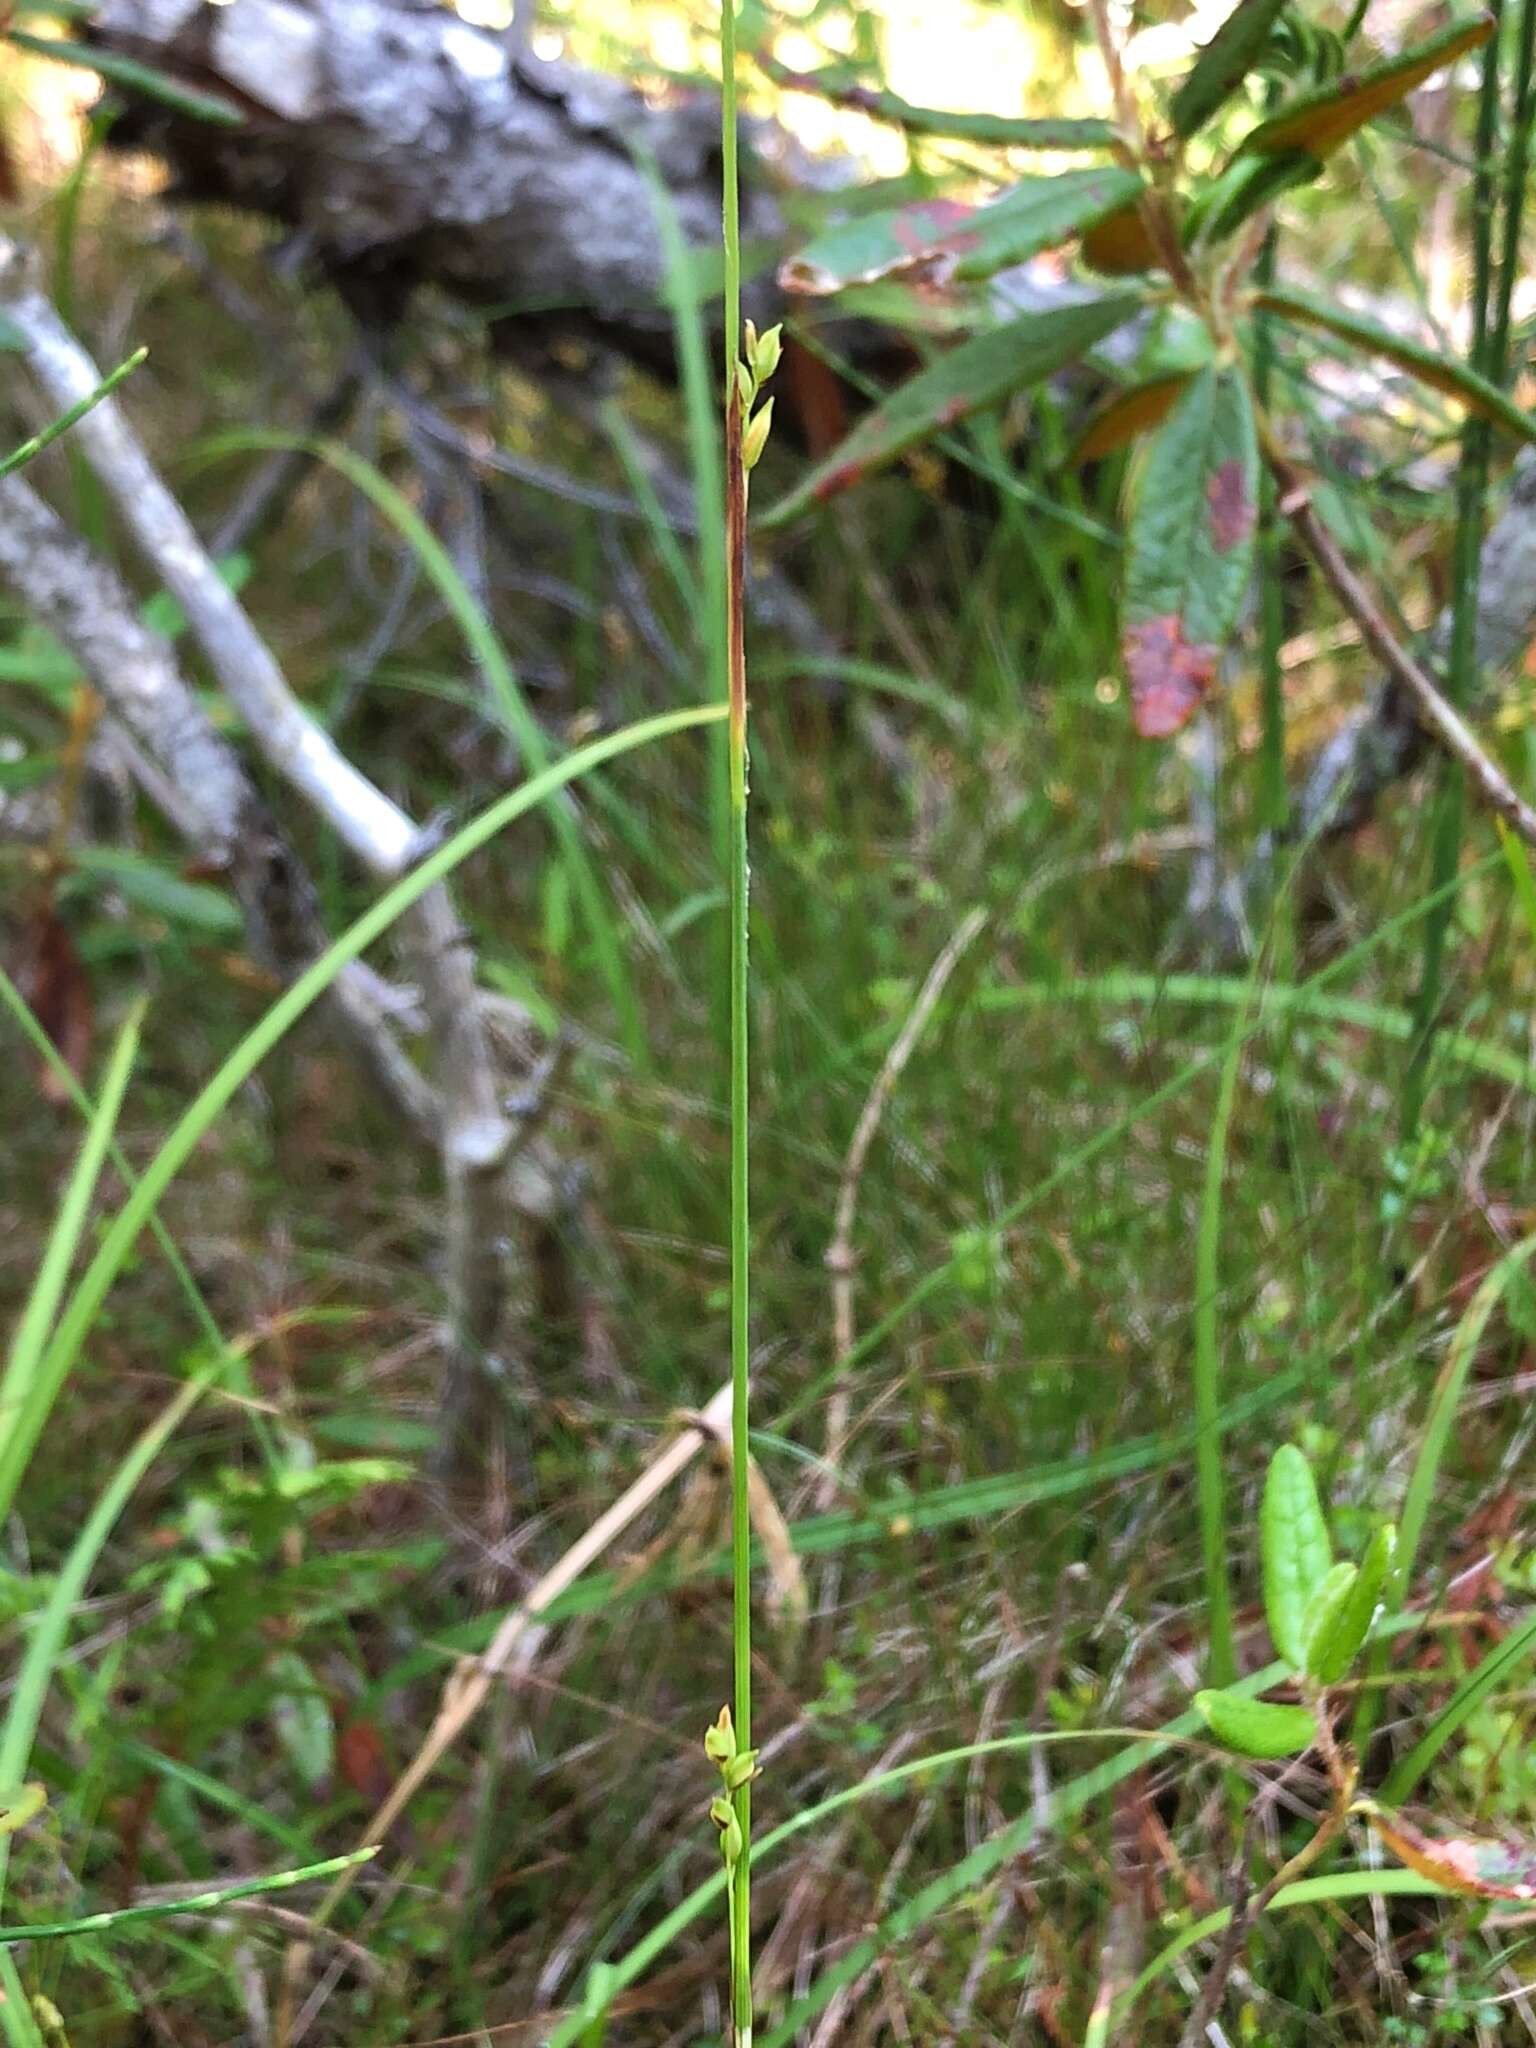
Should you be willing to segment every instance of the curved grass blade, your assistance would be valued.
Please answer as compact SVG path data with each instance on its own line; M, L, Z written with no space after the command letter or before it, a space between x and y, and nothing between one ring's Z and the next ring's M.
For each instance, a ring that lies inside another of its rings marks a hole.
M1462 55L1486 42L1493 31L1492 18L1482 15L1473 21L1449 26L1413 51L1344 77L1298 99L1252 131L1239 146L1241 153L1273 154L1280 151L1301 150L1323 159L1372 119L1402 101L1414 88Z
M87 1133L54 1220L34 1280L12 1338L0 1387L0 1476L0 1521L4 1518L46 1422L55 1392L44 1369L48 1343L113 1137L138 1048L143 1005L132 1010L115 1043ZM0 1785L12 1783L19 1774L0 1772Z
M1045 379L1126 322L1142 304L1138 294L1124 293L1030 314L957 346L892 394L854 429L835 451L760 519L761 526L776 527L863 479L929 435Z
M1302 1879L1281 1889L1270 1904L1270 1911L1358 1898L1409 1896L1443 1896L1443 1886L1412 1870L1360 1870ZM1115 2002L1112 2017L1116 2024L1122 2023L1143 1994L1160 1978L1169 1973L1188 1950L1222 1932L1231 1921L1230 1907L1213 1911L1182 1930L1140 1973Z
M371 1846L303 1867L245 1880L172 1900L162 1900L100 1912L58 1922L0 1927L0 1943L36 1942L110 1931L120 1927L175 1916L215 1911L232 1901L259 1896L328 1877L372 1859L379 1851Z
M224 1359L220 1356L187 1381L127 1453L91 1511L52 1582L45 1604L31 1620L30 1632L0 1728L0 1784L21 1781L27 1769L48 1690L67 1639L71 1619L84 1594L98 1556L134 1490L176 1428L223 1369ZM0 1835L0 1893L3 1897L10 1838Z
M28 463L76 424L81 418L114 392L123 381L144 362L148 354L148 347L141 347L110 372L94 389L38 434L22 443L0 462L0 479Z
M1489 1695L1513 1682L1516 1673L1536 1655L1536 1614L1531 1615L1501 1643L1492 1649L1460 1683L1450 1699L1412 1749L1395 1764L1381 1787L1382 1801L1395 1806L1410 1798L1426 1772L1447 1744Z
M1241 85L1267 45L1273 24L1284 8L1287 0L1241 0L1203 48L1175 93L1169 110L1174 133L1186 139L1204 125Z
M1410 1588L1420 1543L1437 1486L1461 1396L1488 1322L1507 1289L1536 1251L1535 1232L1516 1244L1486 1276L1458 1323L1432 1393L1423 1435L1404 1500L1397 1543L1387 1590L1388 1603L1399 1606Z
M505 725L530 770L541 771L552 761L550 743L534 715L494 627L445 548L419 513L373 464L343 444L274 430L242 430L218 436L203 445L209 454L238 449L297 450L308 454L340 473L393 524L414 553L444 603L487 682ZM617 925L569 801L558 798L551 807L556 837L630 1056L643 1066L649 1062L641 1007L629 974Z
M231 100L190 88L150 66L120 54L71 41L43 38L12 28L5 31L5 39L30 54L92 71L107 81L157 101L195 119L227 127L245 126L245 115Z
M915 106L892 92L851 82L838 71L800 72L759 56L759 65L783 88L813 94L834 104L895 124L911 134L966 141L987 146L1068 152L1079 150L1113 151L1121 144L1113 122L1091 118L1014 118L982 112L953 112Z
M1258 442L1249 389L1237 368L1205 368L1195 374L1158 430L1138 481L1129 532L1121 643L1137 732L1148 738L1170 738L1192 718L1214 681L1220 653L1234 627L1252 573L1258 506Z
M544 769L485 810L392 887L325 950L236 1045L175 1124L113 1220L67 1303L39 1364L38 1375L48 1389L48 1408L69 1372L105 1298L164 1193L207 1129L286 1032L318 1001L345 963L361 956L425 892L516 819L534 812L570 781L648 742L723 719L724 705L702 705L653 716L598 739ZM0 1515L7 1511L19 1475L8 1442L0 1448Z
M1515 1245L1486 1276L1458 1322L1431 1396L1423 1435L1405 1495L1394 1556L1385 1595L1389 1607L1401 1607L1412 1582L1418 1550L1463 1391L1484 1332L1498 1302L1536 1250L1536 1232ZM1376 1707L1375 1693L1369 1690L1361 1696L1350 1734L1362 1748L1373 1727ZM1368 1674L1378 1679L1385 1670L1386 1645L1377 1642L1367 1664ZM1395 1770L1382 1793L1394 1805L1407 1795ZM1423 1750L1426 1764L1435 1752L1424 1739L1413 1754Z
M1411 342L1369 320L1313 295L1288 288L1272 287L1256 294L1252 302L1257 310L1275 314L1290 322L1321 330L1391 362L1431 388L1461 403L1471 412L1528 443L1536 443L1536 418L1519 407L1501 390L1468 365Z

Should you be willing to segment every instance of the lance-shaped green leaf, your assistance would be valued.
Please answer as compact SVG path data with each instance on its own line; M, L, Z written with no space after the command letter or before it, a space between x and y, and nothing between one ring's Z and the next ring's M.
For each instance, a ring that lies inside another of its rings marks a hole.
M853 82L840 70L806 73L761 58L762 68L784 88L811 93L830 102L900 126L909 133L967 141L988 146L1068 152L1082 150L1109 151L1119 146L1120 138L1112 122L1093 118L1017 118L982 112L957 112L919 107L891 92Z
M1257 430L1247 387L1236 368L1204 368L1191 379L1153 440L1137 485L1129 532L1121 642L1137 732L1148 738L1166 738L1186 725L1214 680L1220 651L1235 624L1251 573L1258 500Z
M1236 157L1219 175L1197 189L1186 208L1181 230L1186 246L1199 239L1211 244L1232 234L1259 209L1274 202L1285 191L1317 179L1324 169L1322 161L1306 152L1294 149L1273 154Z
M782 288L801 295L819 296L913 271L932 284L984 278L1063 242L1121 206L1139 187L1135 175L1111 165L1024 180L980 208L945 199L928 200L851 219L822 235L780 267Z
M1225 1690L1201 1690L1193 1698L1197 1710L1220 1741L1246 1755L1261 1759L1277 1759L1298 1755L1313 1745L1317 1734L1314 1718L1305 1708L1257 1700Z
M1451 25L1410 52L1343 76L1293 102L1243 138L1241 152L1268 154L1299 149L1323 159L1374 118L1401 101L1420 84L1461 55L1485 42L1494 30L1490 16L1480 16L1469 22Z
M1359 1566L1343 1563L1332 1568L1309 1603L1303 1623L1305 1639L1305 1669L1322 1685L1336 1684L1349 1669L1368 1635L1392 1559L1395 1533L1388 1524L1376 1531Z
M1306 1668L1305 1622L1309 1603L1331 1570L1331 1546L1308 1459L1296 1445L1286 1443L1275 1452L1267 1474L1261 1511L1261 1549L1264 1602L1271 1635L1279 1654L1299 1670Z
M1202 49L1174 95L1170 111L1174 132L1183 138L1194 134L1236 90L1264 52L1273 25L1287 0L1241 0Z
M1390 361L1423 383L1464 405L1467 409L1528 442L1536 442L1536 418L1516 405L1505 393L1466 364L1413 343L1370 321L1311 294L1276 286L1254 295L1254 307L1320 330Z
M1167 415L1195 372L1183 369L1136 385L1106 400L1092 413L1073 449L1073 459L1080 463L1104 457L1160 423Z
M956 347L891 394L796 488L763 516L760 525L775 526L858 482L924 438L1043 379L1079 357L1134 314L1143 303L1138 294L1124 293L1025 315Z
M183 85L152 66L117 53L74 42L39 37L21 30L6 30L6 40L29 53L96 72L101 78L170 106L173 110L212 124L227 126L244 126L245 117L240 108L228 99Z

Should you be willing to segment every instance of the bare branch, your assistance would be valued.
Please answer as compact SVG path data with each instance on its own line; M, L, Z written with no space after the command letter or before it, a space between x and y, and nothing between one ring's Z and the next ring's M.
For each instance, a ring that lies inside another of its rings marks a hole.
M0 574L69 653L157 774L152 792L201 862L226 872L245 913L254 951L286 978L310 962L326 943L312 883L251 784L237 755L211 724L163 640L145 626L118 575L70 531L20 475L0 479ZM436 1096L396 1041L371 973L349 966L332 986L331 1006L352 1044L418 1139L436 1143L440 1117Z
M109 398L80 420L72 435L113 500L144 556L181 606L221 683L271 765L311 803L377 876L394 877L408 864L418 840L414 823L356 769L294 699L272 655L204 550L190 522L127 427L117 403ZM21 244L0 238L0 307L26 341L25 360L55 407L63 411L97 388L101 375L39 289L35 259Z
M1280 489L1280 506L1316 562L1333 591L1395 683L1409 694L1426 729L1444 750L1462 764L1483 802L1530 844L1536 845L1536 811L1523 801L1458 712L1446 700L1427 671L1398 640L1385 616L1313 507L1304 480L1285 460L1272 455L1270 464Z

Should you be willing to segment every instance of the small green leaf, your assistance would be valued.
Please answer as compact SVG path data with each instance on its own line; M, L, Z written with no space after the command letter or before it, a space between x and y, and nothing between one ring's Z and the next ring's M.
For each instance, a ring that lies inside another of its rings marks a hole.
M101 846L81 846L71 850L71 868L79 878L94 877L119 890L126 899L147 912L198 931L233 936L243 929L242 915L230 896L212 886L188 881L150 857L124 849Z
M1247 135L1239 147L1243 153L1273 154L1280 151L1302 150L1319 159L1327 156L1371 120L1405 98L1416 86L1463 54L1485 42L1494 30L1491 17L1481 16L1469 23L1453 24L1411 52L1342 77L1298 99Z
M1154 438L1138 483L1130 521L1121 642L1137 731L1147 738L1167 738L1188 722L1214 680L1220 652L1234 625L1251 575L1258 500L1257 432L1247 385L1236 368L1207 368L1192 377Z
M1271 1635L1279 1654L1297 1669L1305 1669L1306 1647L1304 1624L1308 1602L1331 1570L1331 1546L1310 1467L1302 1451L1291 1443L1276 1450L1267 1474L1261 1513L1261 1543L1265 1608Z
M1276 1759L1299 1755L1317 1740L1314 1718L1305 1708L1257 1700L1226 1690L1201 1690L1193 1696L1196 1708L1218 1739L1247 1756L1262 1759Z
M1255 295L1255 308L1325 332L1388 360L1432 388L1463 404L1467 409L1525 441L1536 442L1536 419L1513 403L1506 394L1465 363L1412 343L1371 321L1317 296L1293 289L1269 288Z
M1186 246L1199 239L1206 243L1215 243L1232 234L1256 212L1275 201L1285 191L1313 181L1323 173L1323 162L1303 150L1292 150L1266 155L1236 157L1218 176L1196 190L1191 199L1181 227Z
M831 229L782 265L778 277L785 291L810 296L825 296L851 285L867 285L892 276L917 272L929 286L984 278L1061 243L1123 205L1140 184L1133 173L1109 166L1023 180L980 208L949 199L931 199L860 216Z
M837 449L759 520L761 526L773 527L860 481L925 437L1040 381L1083 354L1136 312L1142 303L1138 294L1124 293L1025 315L950 350L896 391L862 421Z
M1353 1562L1342 1561L1332 1566L1306 1604L1302 1621L1304 1668L1311 1677L1322 1678L1317 1663L1330 1654L1338 1609L1348 1599L1358 1577L1358 1568Z
M1196 132L1220 107L1236 91L1264 51L1273 25L1287 0L1240 0L1201 51L1174 95L1170 111L1174 133L1185 138Z
M1392 1561L1395 1538L1391 1525L1384 1525L1376 1531L1359 1566L1341 1564L1333 1568L1309 1604L1304 1624L1307 1672L1322 1685L1336 1684L1349 1669L1367 1639Z

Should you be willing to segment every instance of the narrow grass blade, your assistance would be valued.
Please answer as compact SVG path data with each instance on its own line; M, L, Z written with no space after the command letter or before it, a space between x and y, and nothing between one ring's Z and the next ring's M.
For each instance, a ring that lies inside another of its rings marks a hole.
M372 1859L378 1850L371 1846L310 1865L236 1883L171 1900L163 1900L91 1914L57 1922L0 1927L0 1943L37 1942L102 1932L174 1916L214 1911L231 1902L262 1895L329 1877Z
M1412 1748L1392 1768L1382 1786L1381 1799L1384 1806L1398 1807L1411 1798L1433 1761L1490 1694L1514 1682L1515 1676L1536 1654L1536 1614L1531 1616L1485 1656L1461 1682L1448 1702Z
M138 1049L143 1007L133 1009L119 1034L104 1077L100 1099L48 1237L36 1275L11 1344L0 1388L0 1523L5 1519L63 1379L52 1380L43 1363L49 1358L48 1341L108 1153Z
M89 1333L100 1307L164 1192L199 1141L243 1083L292 1026L318 1001L345 963L357 958L427 891L517 818L534 812L569 781L648 742L721 719L725 707L699 706L662 714L602 737L540 772L471 821L380 898L299 977L234 1048L173 1127L106 1232L61 1316L39 1370L60 1385Z
M0 462L0 478L7 476L31 461L65 433L113 392L148 356L148 348L141 347L109 373L94 389L38 434L23 442ZM4 346L0 335L0 347Z

